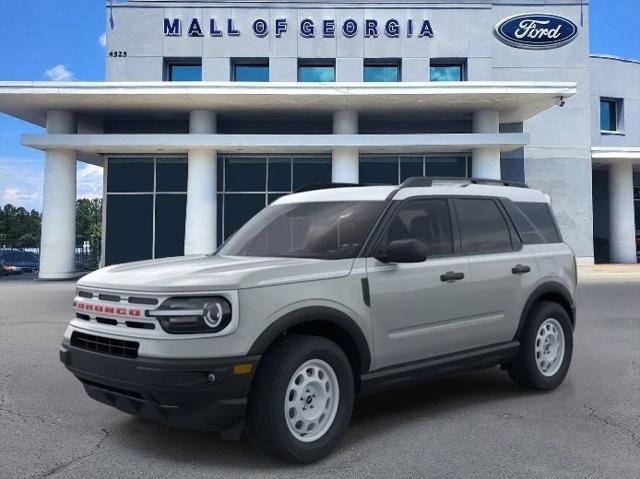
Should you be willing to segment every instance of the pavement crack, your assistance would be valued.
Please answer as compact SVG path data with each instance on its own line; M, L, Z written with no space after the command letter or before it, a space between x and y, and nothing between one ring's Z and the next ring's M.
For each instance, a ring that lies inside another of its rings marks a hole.
M594 418L593 419L609 426L625 432L629 434L633 442L636 447L640 448L640 438L638 434L633 430L608 417L600 415L597 412L594 408L585 405L584 407L588 410L586 417Z
M100 428L104 435L93 447L89 452L78 456L76 456L61 464L55 466L45 471L29 476L28 479L41 479L51 477L59 472L80 461L94 455L100 448L106 439L110 436L111 432L105 428Z

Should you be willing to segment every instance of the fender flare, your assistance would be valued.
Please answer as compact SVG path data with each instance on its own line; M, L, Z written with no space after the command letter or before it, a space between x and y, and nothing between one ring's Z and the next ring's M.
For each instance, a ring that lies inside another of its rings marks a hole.
M308 306L287 313L269 325L256 339L249 350L248 355L259 355L264 354L270 345L281 335L290 328L307 323L318 321L328 322L346 332L356 346L361 372L368 372L371 362L371 351L365 336L356 322L347 314L336 309L324 306Z
M565 303L561 305L566 308L573 328L575 329L576 313L576 307L572 296L567 288L562 284L556 281L548 281L536 287L527 300L523 308L514 339L518 341L527 317L533 305L542 297L549 294L560 296Z

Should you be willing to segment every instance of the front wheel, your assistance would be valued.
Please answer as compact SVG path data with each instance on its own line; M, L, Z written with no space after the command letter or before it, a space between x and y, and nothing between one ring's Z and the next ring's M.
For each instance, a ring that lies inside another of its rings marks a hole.
M321 337L301 335L291 335L283 338L269 350L261 362L250 397L247 418L247 435L254 445L268 454L290 462L308 463L316 461L326 456L335 448L347 427L352 413L354 398L354 381L350 363L342 350L333 342Z
M562 306L556 303L543 301L535 304L527 316L525 325L520 338L520 349L515 360L507 369L510 376L519 385L530 389L543 390L552 390L559 386L563 381L567 373L571 360L573 349L573 331L568 314Z

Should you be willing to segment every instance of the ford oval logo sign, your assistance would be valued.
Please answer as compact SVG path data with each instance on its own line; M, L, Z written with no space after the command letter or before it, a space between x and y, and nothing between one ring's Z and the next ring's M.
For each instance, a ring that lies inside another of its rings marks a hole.
M557 48L573 41L578 34L578 28L576 24L563 17L547 14L522 14L503 19L495 28L495 34L502 42L513 47L528 49L548 49Z

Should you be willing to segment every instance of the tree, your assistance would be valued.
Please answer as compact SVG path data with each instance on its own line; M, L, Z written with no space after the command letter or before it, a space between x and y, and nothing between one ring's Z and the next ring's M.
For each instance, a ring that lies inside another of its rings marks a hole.
M29 211L22 207L17 207L11 204L7 204L0 208L0 244L6 244L11 243L16 246L21 247L37 246L40 241L41 227L41 214L35 210ZM79 199L76 203L76 235L78 243L89 239L93 244L100 242L102 229L102 199Z
M80 240L88 240L95 241L101 239L102 225L102 199L78 199L76 203L76 237Z

